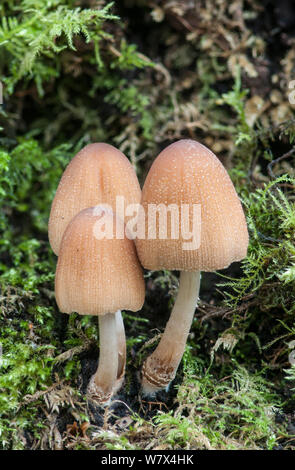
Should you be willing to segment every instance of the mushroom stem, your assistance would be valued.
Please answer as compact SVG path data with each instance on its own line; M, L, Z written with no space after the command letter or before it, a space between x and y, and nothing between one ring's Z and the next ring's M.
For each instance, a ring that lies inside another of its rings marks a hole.
M114 392L114 387L116 382L118 370L118 341L116 331L117 326L116 315L112 313L109 313L104 315L99 315L99 327L100 347L99 362L97 370L90 380L88 387L88 392L91 397L102 404L108 404Z
M125 330L122 315L120 309L115 313L116 321L117 344L118 346L118 362L117 379L114 390L114 393L118 391L121 387L123 383L125 373L126 359L126 343Z
M151 395L160 390L168 387L170 383L174 378L178 367L184 352L187 339L193 318L199 294L200 280L200 272L189 272L181 271L178 294L168 322L159 344L154 352L147 359L143 365L142 370L142 392L146 395Z

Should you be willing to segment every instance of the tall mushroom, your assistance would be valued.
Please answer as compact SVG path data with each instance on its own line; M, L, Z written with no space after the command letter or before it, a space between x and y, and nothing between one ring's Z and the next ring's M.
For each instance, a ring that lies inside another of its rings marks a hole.
M86 146L76 154L65 170L60 181L52 204L48 226L48 233L50 245L55 254L58 255L61 241L64 232L71 219L83 209L95 206L99 204L109 204L115 212L117 195L123 197L125 205L140 203L141 191L136 174L131 164L125 155L113 146L105 143L93 143Z
M56 300L60 311L66 313L77 312L82 315L97 315L99 320L100 344L100 351L98 369L90 381L87 392L101 404L108 403L121 384L121 379L118 375L120 360L118 351L120 338L117 334L118 322L118 311L124 309L135 311L140 309L144 301L145 289L142 270L137 257L134 242L128 238L125 233L124 238L100 236L97 225L101 220L112 229L124 224L112 211L104 206L85 209L75 216L68 225L61 241L55 279L55 286Z
M140 203L141 191L136 174L131 164L124 154L114 147L105 143L94 143L86 146L81 150L77 154L71 161L64 172L60 181L52 204L48 226L49 241L54 253L58 255L62 238L65 230L72 218L82 210L100 204L109 204L116 212L116 198L120 196L126 206L130 204L136 204ZM119 351L118 377L122 382L125 370L126 354L126 347L125 332L121 312L117 312L117 333L120 346ZM124 214L120 215L124 218Z
M241 260L246 256L248 243L248 233L244 213L238 196L227 172L217 157L203 145L193 140L181 140L170 145L161 152L153 163L146 179L142 192L143 217L139 214L138 226L145 224L145 237L136 239L136 246L140 261L145 268L152 270L168 269L181 271L178 294L168 322L159 344L154 352L147 359L142 368L142 392L148 395L167 387L174 378L183 354L198 299L200 280L200 271L214 271L228 267L232 262ZM167 237L163 236L163 229L160 218L150 218L150 207L162 207L179 208L178 217L171 218ZM188 216L191 236L194 241L193 246L188 243L187 235L182 232L184 215ZM178 238L174 234L181 231Z

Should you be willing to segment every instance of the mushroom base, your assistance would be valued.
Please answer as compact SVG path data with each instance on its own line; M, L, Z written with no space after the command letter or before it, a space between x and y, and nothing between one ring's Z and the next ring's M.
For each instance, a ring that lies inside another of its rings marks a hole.
M147 359L143 365L142 370L142 393L145 395L154 395L157 391L167 388L175 376L184 352L187 339L193 318L198 299L200 282L200 272L181 272L180 277L179 289L175 303L168 322L159 344L153 353Z
M156 360L151 355L144 363L141 371L142 377L141 382L143 394L149 396L153 396L158 391L164 389L168 391L170 383L175 377L176 371L174 367L170 367Z
M107 406L110 404L113 393L113 390L111 391L106 392L96 385L95 379L95 375L94 374L91 378L87 388L87 395L93 400L97 402L102 406Z
M87 389L87 393L88 397L95 401L99 403L99 405L103 407L108 406L111 402L113 396L119 391L122 386L124 381L124 377L117 379L111 391L107 392L98 387L95 382L95 375L93 375L90 380Z
M102 405L107 405L110 401L115 389L118 375L118 348L117 327L116 314L109 313L98 317L99 325L100 347L100 351L98 367L96 373L91 377L87 392L90 397Z

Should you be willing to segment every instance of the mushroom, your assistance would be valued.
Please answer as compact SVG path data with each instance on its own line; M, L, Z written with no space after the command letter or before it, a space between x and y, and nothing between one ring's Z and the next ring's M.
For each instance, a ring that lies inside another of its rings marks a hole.
M72 218L82 210L100 204L108 204L116 211L117 196L123 198L123 205L136 204L140 203L141 191L136 174L131 164L125 155L113 146L105 143L94 143L86 146L72 159L63 174L52 203L48 226L48 233L50 244L55 254L58 255L62 238L65 230ZM120 310L117 314L117 330L119 349L118 383L122 382L124 377L126 357L126 343L124 325ZM121 218L127 222L124 212L124 207L120 207L122 211Z
M102 236L97 229L97 225L103 217L104 224L121 229L123 223L111 210L102 205L83 210L71 220L64 233L60 247L55 279L55 291L57 304L61 312L68 313L77 312L82 315L97 315L99 320L100 348L99 362L97 370L91 379L88 388L88 394L102 404L107 404L121 385L122 378L118 376L118 371L125 366L125 360L120 364L119 348L123 347L119 343L122 336L117 334L118 329L122 328L121 317L118 313L121 309L137 311L142 307L144 301L145 289L142 271L136 252L134 242L124 234L124 238Z
M113 146L105 143L94 143L86 146L76 154L67 167L62 176L53 201L49 218L48 229L49 242L55 254L58 255L61 241L64 232L71 219L83 209L95 206L99 204L109 204L116 212L116 198L119 196L123 197L126 205L140 203L141 191L136 174L131 164L125 155ZM124 215L118 214L126 222Z
M187 339L193 318L199 294L200 271L214 271L228 267L232 262L241 260L246 256L248 244L248 231L242 207L229 175L217 157L205 146L193 140L180 140L170 145L161 152L152 164L143 188L141 204L144 210L139 215L138 226L148 221L143 231L145 236L136 240L137 252L142 265L149 270L160 270L164 269L181 271L177 297L168 322L159 344L155 350L144 363L142 369L142 392L147 395L152 395L159 390L167 387L174 378L185 349ZM173 217L170 211L170 233L165 234L161 225L165 221L150 217L150 208L163 206L178 209L178 217ZM192 226L191 232L187 229L183 234L184 218L187 214L187 225ZM192 242L188 242L187 232L191 235ZM178 237L174 235L181 231Z

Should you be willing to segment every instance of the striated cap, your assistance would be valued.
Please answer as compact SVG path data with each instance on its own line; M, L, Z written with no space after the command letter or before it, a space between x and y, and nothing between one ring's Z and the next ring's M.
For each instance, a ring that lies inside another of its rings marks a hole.
M240 201L230 178L227 172L217 157L203 145L193 140L181 140L170 145L161 152L153 163L147 176L142 192L141 203L144 209L144 218L139 214L138 225L145 223L145 238L135 240L140 261L145 268L153 270L165 269L187 271L212 271L225 268L235 261L239 261L246 256L248 244L248 232L245 218ZM151 204L176 205L179 209L179 220L170 218L170 211L167 216L168 222L167 239L162 239L159 230L159 224L160 218L152 219L149 215L149 208ZM197 239L199 233L199 247L195 249L183 249L188 243L187 235L190 231ZM186 214L184 208L181 212L181 205L189 205L189 232L182 230L181 223ZM154 227L155 239L148 239L148 229L151 233ZM179 239L172 238L172 227L174 231L179 231ZM193 219L194 211L193 206L197 208Z
M140 202L141 192L137 177L131 164L125 155L120 151L111 145L104 143L94 143L86 146L72 159L63 174L58 187L52 204L48 227L49 242L55 254L58 255L61 241L64 231L71 219L83 209L101 204L109 204L115 211L116 196L124 196L125 206L129 204L135 204Z
M126 237L122 238L101 238L102 233L109 233L105 227L113 227L114 235L118 225L124 223L116 217L113 212L101 206L96 207L85 209L73 218L66 229L61 243L55 278L55 288L56 300L60 311L66 313L77 312L81 314L101 315L123 309L134 311L140 310L144 302L145 288L142 270L136 252L134 242Z

